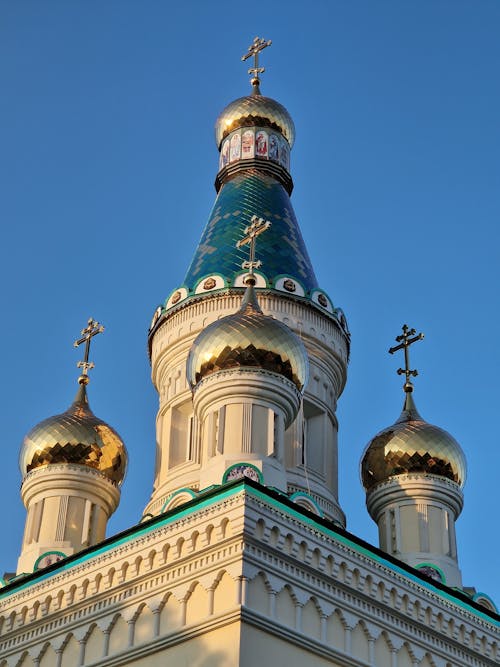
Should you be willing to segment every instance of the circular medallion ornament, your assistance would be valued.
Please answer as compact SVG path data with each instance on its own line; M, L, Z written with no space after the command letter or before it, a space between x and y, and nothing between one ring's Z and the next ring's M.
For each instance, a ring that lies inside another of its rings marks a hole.
M261 471L253 465L246 463L238 463L227 469L223 478L223 483L229 482L237 479L241 479L247 477L259 483L263 483L263 479Z
M38 571L47 567L66 558L66 554L62 552L56 551L49 551L44 554L37 559L34 565L34 571Z
M179 301L181 298L181 293L180 291L176 291L173 295L171 299L171 303L174 305L179 302Z
M322 294L318 294L318 300L319 304L325 308L329 307L328 306L328 301L326 297Z
M284 279L283 285L284 289L292 293L296 291L296 285L294 281L290 279L286 279L285 281Z
M212 277L210 277L206 279L203 284L203 288L206 290L210 290L214 288L216 285L216 280Z

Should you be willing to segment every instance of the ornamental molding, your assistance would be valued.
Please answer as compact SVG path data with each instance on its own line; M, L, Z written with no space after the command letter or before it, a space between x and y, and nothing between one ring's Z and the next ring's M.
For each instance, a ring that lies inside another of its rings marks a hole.
M349 352L349 341L336 319L327 313L321 312L311 303L297 299L283 293L275 293L259 290L258 295L259 304L266 315L272 316L288 325L293 331L307 340L312 339L322 350L327 349L331 354L339 357L345 366ZM243 290L236 291L228 289L217 294L206 293L195 298L191 297L165 316L152 333L150 341L152 362L165 346L169 347L176 341L180 341L190 334L194 337L203 327L225 315L231 315L240 308L243 297ZM192 325L197 320L201 322L194 330ZM291 323L285 320L292 319Z
M152 527L151 533L131 538L130 542L113 547L107 552L0 600L4 615L0 622L0 655L17 654L39 643L41 637L56 646L70 633L82 638L94 622L107 632L111 631L118 614L132 627L146 605L155 617L172 594L181 605L189 604L190 593L198 582L209 596L225 571L238 586L252 587L259 576L266 578L270 599L287 586L300 607L312 599L324 618L330 613L342 612L347 628L362 624L372 641L383 630L395 647L407 642L415 653L427 649L434 654L448 655L461 665L495 666L494 648L500 632L490 623L419 584L343 542L321 525L285 506L255 495L253 488L246 488L205 507L194 507L184 517L173 518L170 524ZM156 646L156 639L145 646L132 648L147 655L151 646ZM99 664L120 664L118 656L111 656ZM275 628L284 626L272 619L268 622ZM167 645L172 635L157 640ZM248 613L244 596L242 614Z
M94 479L88 483L94 484L96 479L105 486L110 487L110 492L115 493L120 491L118 486L102 472L89 466L83 464L65 463L56 463L52 464L47 464L37 467L30 471L23 477L22 486L36 479L40 476L49 476L57 478L51 482L57 481L58 474L62 483L67 483L68 477L75 479L87 476Z
M369 576L373 578L374 571L386 588L394 590L399 596L413 594L413 598L409 599L410 603L422 606L422 598L430 605L437 606L440 612L447 615L446 622L450 622L459 615L463 623L470 623L490 631L495 628L495 621L486 621L480 616L461 607L459 602L455 603L429 588L407 577L384 563L365 555L356 548L336 540L334 535L330 536L314 528L310 524L289 516L285 509L281 511L260 499L250 497L248 505L256 511L248 516L254 521L253 535L257 534L255 526L259 523L265 525L260 540L268 544L273 528L285 536L291 524L306 544L308 554L318 549L325 559L330 555L343 555L344 579L351 589L353 574L357 574L358 582ZM338 578L340 565L331 573ZM395 584L403 590L398 594ZM317 573L317 566L311 573ZM325 547L329 552L325 554ZM332 524L332 530L336 529Z
M463 492L459 484L452 480L442 476L428 473L414 473L394 475L367 491L366 496L366 502L368 510L373 519L378 522L380 513L392 505L413 505L419 502L433 501L441 503L453 511L455 520L460 515L464 501Z

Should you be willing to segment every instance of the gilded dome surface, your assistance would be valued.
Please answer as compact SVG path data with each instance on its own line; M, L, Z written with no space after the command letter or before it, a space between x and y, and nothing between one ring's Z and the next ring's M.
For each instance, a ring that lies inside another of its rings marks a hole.
M262 95L254 90L252 94L235 100L226 106L217 119L215 126L215 136L218 149L224 137L237 128L248 126L264 126L278 130L287 140L291 149L295 138L295 126L292 118L284 106L273 99Z
M267 370L283 376L295 384L299 391L303 391L308 378L308 360L307 353L302 342L295 333L284 324L262 313L255 299L253 288L248 289L241 309L236 313L216 321L199 334L192 346L187 361L187 375L189 383L193 387L205 377L222 370L238 368L253 368Z
M89 406L85 386L81 384L74 402L66 412L49 418L36 425L25 437L22 444L19 461L21 472L23 476L36 468L53 464L65 463L83 465L99 471L115 484L120 485L124 479L127 462L127 455L125 445L115 430L94 415Z
M463 486L466 478L466 463L464 454L458 442L446 431L423 420L416 409L411 393L407 393L403 412L395 424L383 430L372 439L366 448L361 461L361 476L364 487L368 490L391 477L401 474L422 472L447 478Z

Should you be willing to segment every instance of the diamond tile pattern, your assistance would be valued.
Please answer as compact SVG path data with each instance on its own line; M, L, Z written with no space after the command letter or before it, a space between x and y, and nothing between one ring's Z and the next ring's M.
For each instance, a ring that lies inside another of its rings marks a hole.
M24 439L20 454L20 467L23 475L38 467L52 464L65 463L84 465L98 470L116 484L121 484L125 475L127 456L125 445L116 431L96 417L92 412L88 404L85 390L80 389L77 399L66 412L46 419L33 428Z
M193 387L204 377L221 370L241 367L252 368L259 368L280 374L290 380L302 391L308 379L308 360L306 351L300 339L284 324L250 308L212 323L200 334L193 344L188 358L187 367L189 381Z
M319 287L288 194L282 185L271 177L256 170L249 170L224 184L219 193L194 257L186 275L184 284L192 290L202 277L216 273L222 274L232 284L236 275L242 271L242 263L248 259L248 246L237 249L236 244L244 235L244 230L254 214L272 222L271 227L257 239L256 257L263 262L259 271L270 281L282 273L299 281L307 291Z
M261 95L249 95L235 100L226 106L217 119L215 126L216 145L219 148L223 138L237 127L248 126L253 126L261 124L279 130L287 140L291 149L295 139L295 129L293 120L286 108L274 99Z
M428 423L420 418L405 420L401 418L395 424L376 435L366 449L361 462L361 473L363 485L368 489L394 475L419 472L442 476L452 480L463 486L466 475L465 457L459 444L451 435L444 430Z

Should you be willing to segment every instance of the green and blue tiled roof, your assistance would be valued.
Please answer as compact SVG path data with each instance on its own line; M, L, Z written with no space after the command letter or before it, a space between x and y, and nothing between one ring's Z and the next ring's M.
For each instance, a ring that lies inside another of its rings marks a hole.
M256 257L263 263L259 272L265 276L271 288L276 276L285 275L296 280L304 289L306 293L318 287L316 278L295 215L289 196L282 184L267 174L255 170L238 174L221 188L206 227L185 278L184 284L187 289L193 290L202 278L212 274L220 274L229 286L233 284L236 276L242 272L242 263L248 259L248 246L236 249L236 244L244 235L244 229L248 226L253 215L264 218L272 223L270 228L258 239Z

